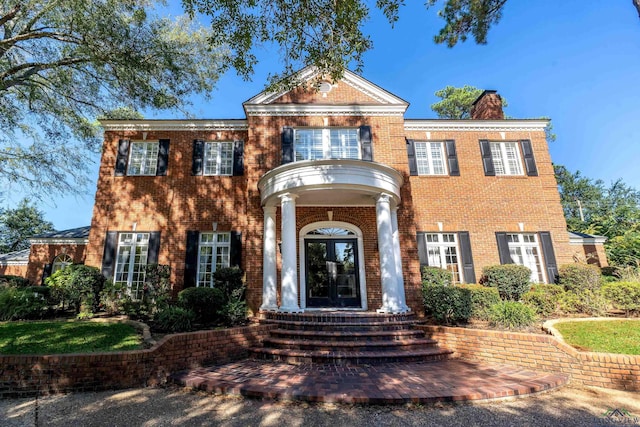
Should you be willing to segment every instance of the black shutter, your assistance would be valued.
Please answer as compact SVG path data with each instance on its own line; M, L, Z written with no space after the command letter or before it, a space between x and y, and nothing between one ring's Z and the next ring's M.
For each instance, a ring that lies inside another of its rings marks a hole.
M414 140L412 140L408 139L406 143L407 145L407 150L409 167L410 175L413 176L417 176L418 174L416 157L415 152L415 145Z
M196 285L197 268L198 258L199 231L187 231L186 253L185 258L184 283L183 288L191 287L195 287Z
M539 232L539 235L546 266L547 278L548 283L555 283L558 275L558 270L554 252L552 240L549 232Z
M43 270L42 279L42 283L40 284L44 285L45 283L45 279L49 277L51 275L52 269L52 264L45 264Z
M459 244L460 248L461 259L463 268L464 282L470 284L476 283L476 278L475 273L472 253L470 241L470 237L469 232L463 231L458 233Z
M449 174L451 176L460 176L460 172L456 150L455 140L446 140L445 143L447 155Z
M231 231L230 252L230 266L234 266L241 267L241 232L237 231Z
M124 176L126 172L126 168L127 166L129 149L130 141L125 139L119 140L117 156L115 168L115 176Z
M234 141L233 164L233 176L240 176L244 175L244 142L240 140Z
M103 258L102 263L102 274L108 279L112 279L114 276L115 261L116 257L118 231L109 231L106 235L104 246Z
M158 231L156 232L150 232L147 259L147 264L158 264L158 255L160 247L160 232Z
M418 256L419 257L420 267L428 265L428 255L426 247L426 241L425 234L423 233L417 233Z
M520 143L524 159L526 170L528 176L538 176L538 172L532 148L531 140L520 140Z
M359 131L360 140L361 148L361 156L362 160L367 161L373 161L372 148L372 135L370 126L360 126Z
M159 139L159 150L157 162L157 167L156 176L166 176L167 174L168 161L169 147L170 139Z
M510 255L507 238L507 233L503 232L496 232L496 236L499 255L501 264L512 264L513 262Z
M290 163L294 161L294 129L290 127L283 127L282 134L282 164Z
M203 171L203 165L204 145L204 141L200 140L194 140L193 143L192 171L192 175L202 175Z
M495 176L495 171L492 158L491 151L491 146L489 140L480 140L480 146L485 176Z

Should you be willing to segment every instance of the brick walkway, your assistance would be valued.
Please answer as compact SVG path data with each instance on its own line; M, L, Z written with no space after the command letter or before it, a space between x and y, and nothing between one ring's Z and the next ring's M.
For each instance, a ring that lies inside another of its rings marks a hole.
M176 384L217 394L235 394L250 397L319 402L386 404L417 403L490 399L524 395L551 389L566 384L566 376L531 371L516 367L501 365L492 365L456 359L437 362L393 363L372 366L302 365L294 365L278 362L247 359L224 365L197 369L172 375L172 379Z

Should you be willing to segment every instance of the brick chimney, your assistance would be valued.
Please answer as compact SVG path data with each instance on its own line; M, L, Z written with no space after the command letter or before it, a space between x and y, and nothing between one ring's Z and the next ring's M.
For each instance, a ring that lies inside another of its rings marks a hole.
M471 119L482 120L500 120L504 119L504 114L502 108L502 100L496 90L485 90L474 102L471 111Z

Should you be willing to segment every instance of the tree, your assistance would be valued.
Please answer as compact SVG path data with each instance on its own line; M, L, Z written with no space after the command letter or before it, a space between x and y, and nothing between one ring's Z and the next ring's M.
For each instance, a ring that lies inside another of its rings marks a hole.
M99 144L99 129L94 118L113 110L134 111L145 109L185 109L189 93L209 93L217 80L219 49L211 43L211 32L196 26L185 18L174 20L157 18L153 15L152 2L147 0L27 0L18 2L0 1L0 180L5 188L11 185L29 190L36 195L82 192L88 157Z
M432 110L435 111L439 118L446 119L469 119L471 116L471 110L474 102L483 92L483 90L470 85L466 85L460 88L452 86L447 86L434 94L442 100L431 105ZM503 107L508 106L507 100L502 99L502 103Z
M565 167L561 165L554 165L555 178L557 182L566 221L569 230L579 232L586 232L590 227L592 223L592 218L604 198L604 183L600 180L594 181L589 178L582 176L580 171L572 173Z
M43 212L41 211L27 199L23 199L15 209L7 209L0 213L0 253L11 252L29 248L28 238L35 235L55 231L52 223L45 220Z
M191 15L201 14L210 17L214 40L228 47L225 60L221 62L222 69L234 68L240 76L247 79L252 75L257 59L255 52L266 44L272 44L280 48L280 56L284 64L284 70L271 76L270 87L275 90L281 86L290 87L298 83L294 71L308 65L316 66L322 76L328 76L334 81L342 77L345 68L355 64L355 71L360 71L363 64L362 55L373 46L370 36L362 31L370 16L369 2L365 0L318 0L314 1L280 0L183 0L184 8ZM489 28L500 21L507 0L425 0L426 10L442 5L442 9L437 12L444 21L444 25L434 37L434 41L452 47L472 36L477 44L486 44ZM376 0L375 7L381 11L392 27L398 19L400 7L405 5L404 0ZM636 7L640 14L640 0L633 0Z

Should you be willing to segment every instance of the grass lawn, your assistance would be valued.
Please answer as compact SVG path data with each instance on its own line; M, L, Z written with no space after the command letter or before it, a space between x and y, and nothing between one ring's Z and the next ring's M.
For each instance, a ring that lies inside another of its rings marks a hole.
M0 354L49 354L80 353L135 350L143 348L142 340L134 327L121 323L102 323L82 321L39 321L37 322L6 322L0 323Z
M608 320L604 321L587 321L565 322L557 323L553 326L560 332L567 343L582 350L611 353L623 354L640 355L640 320Z

